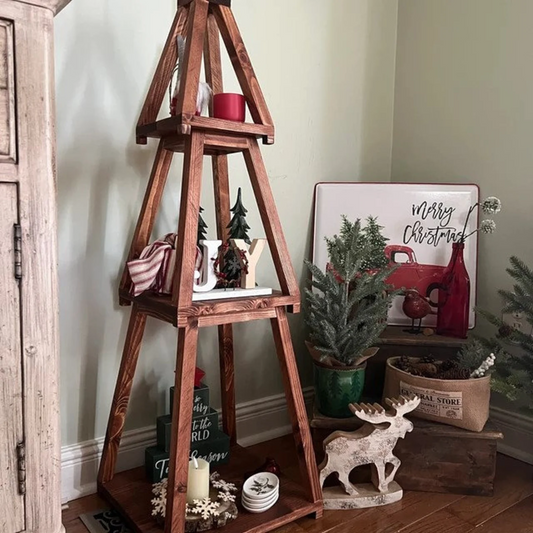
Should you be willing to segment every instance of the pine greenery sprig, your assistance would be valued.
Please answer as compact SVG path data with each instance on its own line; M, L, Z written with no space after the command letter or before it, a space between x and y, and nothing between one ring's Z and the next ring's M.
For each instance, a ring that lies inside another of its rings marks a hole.
M533 409L533 338L528 334L512 328L499 317L487 311L480 309L475 310L499 331L490 339L477 339L482 349L494 351L496 358L496 362L492 376L492 389L502 394L522 407ZM503 309L504 313L522 312L527 322L533 327L533 271L521 260L513 255L510 259L511 266L505 270L514 281L512 291L502 290L497 291L504 303ZM510 353L509 345L517 346L516 353Z
M310 339L325 361L329 356L345 366L353 366L364 351L375 344L386 326L387 314L392 302L398 291L389 291L386 280L394 269L385 268L371 274L363 269L364 254L363 247L364 239L359 219L353 223L344 216L340 233L327 241L330 264L325 272L309 261L305 262L312 275L311 288L305 289L306 301L306 323L310 331Z
M471 372L480 366L486 357L487 351L486 346L478 339L474 339L463 346L461 350L457 356L457 360L461 368L467 369Z

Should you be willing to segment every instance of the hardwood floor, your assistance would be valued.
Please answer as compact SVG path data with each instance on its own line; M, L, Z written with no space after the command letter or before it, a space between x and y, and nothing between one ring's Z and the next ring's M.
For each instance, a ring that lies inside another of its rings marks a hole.
M533 533L533 467L501 455L498 460L495 494L492 498L431 493L407 492L402 501L392 505L374 509L326 512L321 520L304 518L277 531L281 533L352 533L356 531L368 533L474 533ZM291 435L254 446L250 448L262 462L267 456L275 457L286 476L297 478L299 473ZM88 533L79 519L78 515L109 506L97 496L93 495L70 503L68 509L63 512L63 520L67 533Z

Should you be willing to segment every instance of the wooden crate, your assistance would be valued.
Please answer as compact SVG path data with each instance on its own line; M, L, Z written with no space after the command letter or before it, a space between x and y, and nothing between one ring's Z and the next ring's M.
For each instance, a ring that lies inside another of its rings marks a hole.
M409 417L415 427L414 432L407 434L406 439L400 439L394 453L403 462L395 479L404 490L449 493L469 495L489 496L493 495L497 448L497 442L504 437L490 420L482 432L478 433L415 418ZM363 424L356 417L345 419L334 419L326 417L314 410L311 422L313 441L318 462L322 462L323 454L322 442L335 430L354 431Z

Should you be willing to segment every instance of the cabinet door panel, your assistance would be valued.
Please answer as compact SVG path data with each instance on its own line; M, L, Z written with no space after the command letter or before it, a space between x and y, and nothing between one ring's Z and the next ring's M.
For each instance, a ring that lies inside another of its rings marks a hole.
M15 162L17 157L16 154L16 123L15 112L14 53L13 26L12 22L0 18L0 162Z
M0 511L0 532L15 533L25 530L24 496L19 495L17 453L17 444L23 441L22 384L21 340L20 323L20 296L19 287L14 275L14 226L18 221L17 185L10 183L0 183Z

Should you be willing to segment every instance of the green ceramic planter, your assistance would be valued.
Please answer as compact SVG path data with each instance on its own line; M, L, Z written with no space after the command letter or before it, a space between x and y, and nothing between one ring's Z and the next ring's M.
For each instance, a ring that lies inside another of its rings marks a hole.
M319 412L326 416L336 418L348 418L354 416L347 406L351 403L357 403L360 401L365 381L366 363L361 366L354 368L334 368L326 366L314 361L315 373L315 398L316 406Z

